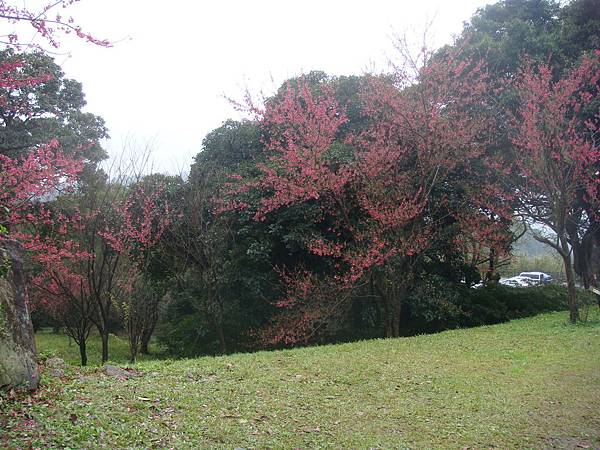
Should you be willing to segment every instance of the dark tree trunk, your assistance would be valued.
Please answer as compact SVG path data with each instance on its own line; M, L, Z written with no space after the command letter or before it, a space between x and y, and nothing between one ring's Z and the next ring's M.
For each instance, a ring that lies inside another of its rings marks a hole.
M81 363L82 366L87 366L88 359L87 356L86 340L82 339L79 343L79 348Z
M98 312L97 320L96 326L98 330L101 337L102 355L101 354L102 363L106 363L108 361L109 353L109 329L110 307L110 302L104 302L103 299L96 296L95 300Z
M108 361L108 355L109 331L107 326L104 326L102 330L100 330L102 345L102 363L104 363Z
M149 344L150 336L152 335L147 335L145 334L142 338L141 344L140 347L140 353L144 355L148 355L150 354L149 349Z
M402 306L402 298L386 298L385 302L386 306L385 308L386 312L385 327L385 337L390 338L395 338L400 336L400 329Z
M592 286L597 288L600 287L600 225L598 222L594 222L595 226L593 236L591 247L590 256L590 260L591 284ZM598 306L600 309L600 295L597 296L598 302Z
M576 289L574 280L574 276L572 268L565 266L567 282L569 314L569 318L571 323L575 323L580 320L579 312L579 308Z
M130 363L133 364L136 362L138 350L138 346L137 342L135 343L130 343Z
M391 316L388 314L387 316L386 314L385 327L385 336L386 338L390 338L394 337L393 332L393 328L391 320Z
M158 312L154 311L152 315L149 318L148 322L145 327L142 334L141 338L140 349L140 353L146 355L150 355L149 348L149 344L158 320ZM157 305L154 309L158 310Z
M383 293L382 297L382 301L384 313L384 326L385 338L389 338L393 337L393 331L391 307L389 299Z
M205 310L209 321L211 323L219 342L220 354L227 354L227 349L224 331L222 321L222 309L220 314L215 313L214 309L220 306L218 292L216 285L215 277L210 277L206 282L208 286L207 293L207 299L208 303Z
M219 340L220 350L221 354L226 354L227 352L224 330L221 322L217 320L214 320L215 327L217 335Z
M385 316L384 323L384 327L385 337L389 338L398 337L400 336L400 328L402 308L406 291L405 282L392 280L394 281L384 281L384 286L380 287L376 285L375 288L382 301Z
M575 283L575 275L572 263L571 262L570 250L566 236L563 234L559 234L559 239L564 266L567 283L567 296L569 311L569 318L571 323L576 323L579 319L579 308L576 288Z
M406 287L405 283L401 282L397 282L392 285L390 292L391 311L392 317L391 316L392 327L392 337L400 337L400 327L401 321L402 309L406 295Z
M129 343L130 355L130 363L135 363L136 361L139 348L141 331L139 329L139 323L135 317L129 317L128 332Z
M362 324L362 313L363 309L362 308L363 302L360 301L360 299L354 299L352 302L352 324L355 329L360 329Z
M393 299L394 309L392 320L392 327L393 337L400 337L400 325L402 306L402 298L398 298L394 300Z

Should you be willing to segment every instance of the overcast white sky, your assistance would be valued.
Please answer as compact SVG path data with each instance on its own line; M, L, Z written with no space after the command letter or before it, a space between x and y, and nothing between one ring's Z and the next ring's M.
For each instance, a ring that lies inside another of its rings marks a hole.
M223 95L239 99L247 86L252 91L270 93L287 78L313 70L322 70L331 74L360 74L371 68L384 69L387 59L394 56L392 38L394 34L418 35L432 19L430 43L436 46L451 41L451 36L460 32L462 25L478 8L494 1L476 0L367 1L335 0L272 1L116 0L82 0L71 12L82 26L99 37L117 41L113 48L106 49L67 40L63 50L71 53L70 57L59 55L56 59L68 76L83 83L88 102L87 110L101 116L106 120L112 139L104 145L111 154L118 153L128 135L139 143L153 141L155 166L161 171L178 172L189 165L193 156L200 150L203 137L229 117L239 117Z

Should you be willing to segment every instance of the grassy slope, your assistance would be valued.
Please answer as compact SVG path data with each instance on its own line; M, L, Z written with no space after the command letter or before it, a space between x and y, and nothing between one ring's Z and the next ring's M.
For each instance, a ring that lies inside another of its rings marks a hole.
M78 345L63 334L57 334L50 331L49 329L36 333L36 344L39 355L43 358L47 358L56 356L65 360L68 364L79 365L80 359ZM111 362L127 366L130 356L127 338L120 337L111 334L109 340L109 353ZM93 366L97 366L101 364L101 343L100 336L96 333L92 333L87 342L88 365ZM153 359L153 357L139 354L138 360L145 361ZM158 348L150 346L151 352L156 352Z
M528 448L600 446L600 314L595 312L588 325L566 326L566 313L554 313L500 325L392 340L379 340L324 347L177 361L147 361L136 366L145 374L140 378L121 381L102 375L98 369L71 369L66 380L43 378L48 387L29 407L23 407L35 420L21 424L21 431L16 431L16 417L5 422L9 446L25 445L26 434L50 446L126 448L149 447L168 448L233 447L438 448Z

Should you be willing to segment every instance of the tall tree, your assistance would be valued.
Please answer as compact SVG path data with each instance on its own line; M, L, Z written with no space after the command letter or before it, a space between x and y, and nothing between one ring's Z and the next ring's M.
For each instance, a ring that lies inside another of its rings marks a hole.
M240 182L228 207L233 209L254 211L255 221L268 221L275 214L301 207L306 221L316 225L305 230L302 241L313 262L303 267L296 262L280 269L288 290L279 305L296 314L282 314L267 338L272 343L289 343L308 339L349 302L357 288L372 283L385 313L384 327L386 336L398 336L402 305L415 261L444 234L444 219L453 215L451 201L442 192L470 171L470 163L483 157L491 129L486 106L488 102L486 76L479 65L464 63L447 53L445 58L429 62L414 74L406 70L414 65L408 64L391 77L373 78L363 96L364 127L358 132L345 134L340 131L348 119L336 100L332 86L325 83L315 90L307 83L289 84L277 101L268 101L264 110L253 108L266 133L266 161L258 165L258 177ZM470 196L471 204L478 204L483 196ZM482 209L472 208L473 217ZM247 201L258 194L258 202Z
M542 64L536 68L531 64L526 66L517 85L520 102L513 141L518 150L517 161L520 177L519 191L522 213L532 221L543 225L552 231L552 236L542 236L542 228L535 238L556 250L563 260L567 278L570 319L573 323L579 320L578 303L574 275L570 231L573 239L583 231L579 229L582 215L596 216L600 210L598 193L600 153L597 139L599 128L600 110L596 101L600 86L600 52L596 51L594 55L585 57L580 64L558 81L553 81L552 70L548 65ZM586 120L581 111L594 106L593 118ZM581 211L581 195L591 207L585 211Z
M600 46L600 0L578 0L562 3L552 0L504 0L480 9L465 26L457 45L467 49L467 54L484 58L491 74L510 80L517 79L524 57L531 62L548 64L552 69L552 76L555 81L566 75L586 52L590 52ZM579 224L575 225L575 213L570 224L569 243L573 249L574 268L577 274L581 276L586 287L592 283L593 276L600 277L600 270L593 260L600 255L600 225L590 212L594 206L587 203L585 196L579 195ZM498 93L499 100L496 114L498 118L497 133L494 145L505 159L505 167L514 164L508 126L509 118L519 106L514 84L509 82ZM506 186L508 190L517 183L511 176L505 175ZM580 112L582 120L593 119L586 110Z
M244 303L238 302L244 292L242 288L245 270L240 263L246 256L245 251L236 241L241 240L243 225L234 231L232 227L232 218L217 214L219 191L230 181L229 175L246 167L251 168L262 149L259 126L249 121L238 122L229 120L206 136L203 142L203 150L196 157L188 180L180 185L173 196L177 199L174 203L174 221L165 234L164 248L171 255L180 275L171 294L177 304L191 308L198 319L195 333L202 336L204 348L211 348L214 340L219 353L226 353L230 347L231 335L241 336L250 321L244 314L249 311L249 299ZM253 274L254 280L259 279L260 274Z
M9 49L2 53L0 65L0 97L2 128L0 134L3 148L0 152L0 205L2 212L0 223L0 239L15 238L22 240L26 248L39 258L41 265L52 266L51 260L74 259L81 255L71 240L67 239L58 247L43 235L44 230L55 228L62 234L66 226L64 217L52 213L40 200L54 196L63 188L73 188L86 156L76 155L70 150L83 144L90 146L96 145L94 139L105 135L104 124L94 116L60 116L54 108L58 102L47 101L53 96L78 110L84 105L80 86L73 82L52 81L52 73L46 73L41 67L52 68L49 59L38 53L16 55ZM99 45L108 46L109 42L99 40L86 33L69 16L54 15L56 7L68 7L74 1L60 0L43 6L37 11L26 6L0 0L0 20L4 25L29 23L45 42L56 48L65 34L74 33L79 37ZM42 47L26 43L13 31L3 37L7 46L18 50ZM80 337L84 345L90 328L85 325L72 335ZM80 285L75 277L67 277L73 287ZM69 269L61 264L56 269L67 273ZM59 138L63 142L67 155L60 148ZM60 130L59 137L46 132ZM84 319L88 318L87 312L79 311ZM98 157L91 157L89 152L88 160L97 161ZM88 135L83 129L93 130ZM26 329L26 325L14 328ZM81 359L85 362L85 350Z
M36 79L40 82L1 87L0 94L4 101L0 104L0 153L12 157L22 155L34 146L46 143L55 138L59 142L63 151L76 156L93 165L106 157L106 153L100 146L99 140L108 137L104 122L100 117L82 111L86 104L81 83L64 77L64 73L51 57L39 52L20 54L11 49L0 51L0 64L19 64L13 74L20 79Z

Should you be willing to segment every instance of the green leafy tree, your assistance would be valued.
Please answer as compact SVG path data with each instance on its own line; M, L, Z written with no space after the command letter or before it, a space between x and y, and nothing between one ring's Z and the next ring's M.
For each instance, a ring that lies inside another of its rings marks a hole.
M94 165L107 156L100 144L100 140L109 136L103 119L96 115L83 111L86 103L81 83L65 77L61 69L50 56L40 52L18 54L9 48L0 52L0 64L18 62L22 65L18 70L18 76L24 78L46 77L45 81L34 84L0 88L0 97L4 98L0 106L0 153L13 158L28 152L34 146L44 144L56 138L65 153L82 157L89 164Z

